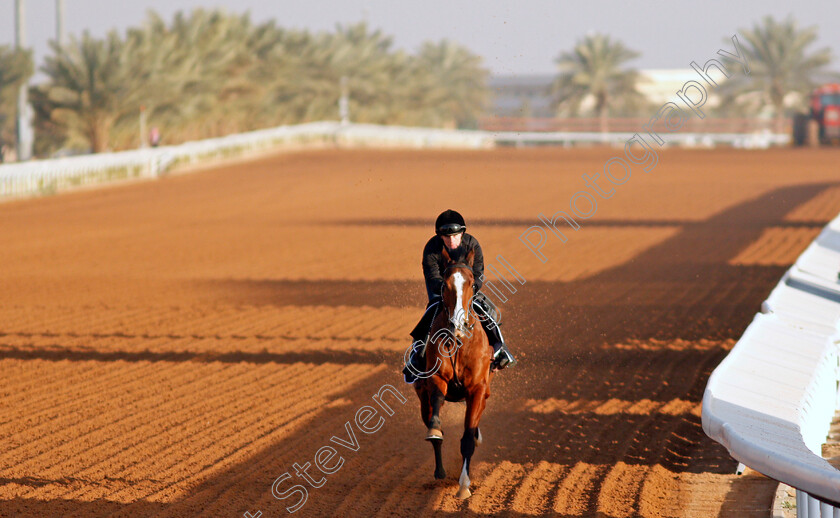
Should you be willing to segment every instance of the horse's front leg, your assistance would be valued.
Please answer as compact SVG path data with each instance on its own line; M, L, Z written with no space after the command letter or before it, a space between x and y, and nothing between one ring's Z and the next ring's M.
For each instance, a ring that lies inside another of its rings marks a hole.
M421 420L427 427L432 415L431 396L431 385L425 382L425 380L419 380L414 383L414 387L420 402L420 408Z
M486 385L482 384L474 388L467 398L467 407L466 411L464 433L461 440L461 452L463 460L462 471L459 480L459 489L455 497L461 499L465 499L471 496L470 488L471 482L469 476L470 465L472 456L476 446L476 439L479 434L478 429L486 398Z
M440 410L445 401L446 384L441 380L437 379L430 379L430 405L431 415L427 423L428 431L427 440L439 440L443 438L440 416Z
M435 468L434 477L437 479L443 479L447 476L443 466L442 453L442 444L443 436L440 415L440 410L444 403L446 386L443 381L433 377L433 379L429 379L430 397L429 405L431 415L427 423L428 429L426 440L431 442L434 450L435 458Z

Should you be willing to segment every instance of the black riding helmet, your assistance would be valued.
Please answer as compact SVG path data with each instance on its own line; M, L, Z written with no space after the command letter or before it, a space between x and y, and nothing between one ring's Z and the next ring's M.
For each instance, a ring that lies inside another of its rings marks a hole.
M465 221L463 217L457 212L451 209L448 209L440 214L437 218L435 224L436 234L440 236L447 236L462 233L466 230Z

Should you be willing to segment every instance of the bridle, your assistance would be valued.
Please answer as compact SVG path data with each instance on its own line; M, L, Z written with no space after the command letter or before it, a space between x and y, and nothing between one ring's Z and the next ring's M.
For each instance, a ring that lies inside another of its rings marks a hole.
M469 265L465 263L461 262L457 262L455 263L451 263L444 269L443 276L445 277L447 272L451 269L456 268L463 268L467 269L472 273L474 273L472 267Z
M448 353L448 357L452 367L453 377L453 381L456 386L463 387L463 382L458 378L456 365L459 352L460 354L460 340L453 336L451 337L459 343L454 345L455 351L451 351L451 346L448 339L443 345L444 350ZM459 268L466 268L473 274L473 270L471 266L462 262L450 263L444 270L443 276L445 279L450 269ZM441 288L441 304L446 312L447 321L452 326L452 316L448 307L444 302L443 293L445 282ZM466 326L467 330L472 331L477 319L473 319L473 321ZM472 300L467 302L470 312L472 309Z

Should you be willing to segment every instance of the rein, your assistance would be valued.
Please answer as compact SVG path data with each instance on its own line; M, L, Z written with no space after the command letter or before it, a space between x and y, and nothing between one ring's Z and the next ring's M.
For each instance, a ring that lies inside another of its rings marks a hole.
M456 351L448 356L452 367L454 384L459 387L464 388L464 385L458 377L456 366L461 347L456 345ZM444 279L448 271L455 268L464 268L473 273L472 267L465 263L460 262L450 264L446 267L443 273ZM447 318L447 322L451 323L451 318L452 316L449 309L445 304L441 303L446 312ZM472 331L475 325L475 318L466 328L471 331ZM444 344L444 348L447 352L451 352L451 348ZM469 302L470 310L472 305L472 298ZM457 340L453 333L452 340ZM441 294L441 302L443 302L442 292Z
M457 263L452 263L447 266L444 270L443 274L444 278L446 274L450 269L457 268L463 268L467 269L472 273L474 272L473 271L472 267L465 263L459 262Z
M454 353L449 352L452 349L445 344L444 349L447 353L451 353L448 356L452 367L453 378L452 379L456 387L465 388L464 385L458 377L457 370L456 366L458 357L461 347L456 345L455 344L456 349ZM447 338L447 341L452 340L453 342L458 339L452 338Z
M459 268L463 268L468 269L472 274L473 272L472 267L465 263L458 262L450 264L444 269L443 276L445 278L447 273L450 269ZM447 315L447 321L451 321L450 320L452 316L448 308L445 304L441 303L445 310ZM470 331L474 328L475 322L474 321L466 327ZM472 298L469 302L470 306L470 311L472 304ZM441 302L443 302L443 295L441 291ZM443 285L441 289L443 289Z

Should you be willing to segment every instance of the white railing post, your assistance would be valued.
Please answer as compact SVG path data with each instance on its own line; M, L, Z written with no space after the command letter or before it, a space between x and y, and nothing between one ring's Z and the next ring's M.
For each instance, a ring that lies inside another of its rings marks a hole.
M796 493L796 498L797 518L809 518L808 511L807 498L807 494L797 488Z
M813 518L817 518L822 516L821 513L821 509L820 502L807 493L808 515Z

